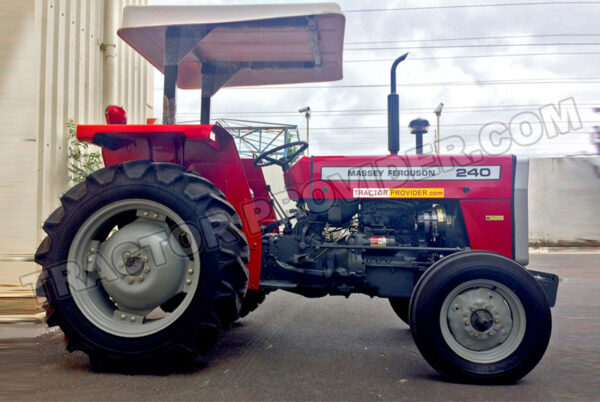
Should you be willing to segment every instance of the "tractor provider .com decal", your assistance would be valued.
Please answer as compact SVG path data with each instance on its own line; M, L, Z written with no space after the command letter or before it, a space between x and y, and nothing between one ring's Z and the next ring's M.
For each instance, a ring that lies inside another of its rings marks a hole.
M353 198L444 198L444 188L353 188Z
M321 168L321 179L329 181L408 181L431 180L449 181L454 180L500 180L501 167L497 165L491 166L473 166L467 167L445 166L423 167L337 167L329 166Z

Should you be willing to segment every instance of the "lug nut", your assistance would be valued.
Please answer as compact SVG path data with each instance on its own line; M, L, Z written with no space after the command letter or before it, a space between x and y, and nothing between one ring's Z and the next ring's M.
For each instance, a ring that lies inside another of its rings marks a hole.
M143 282L144 278L143 274L142 276L141 274L139 277L138 275L138 280L139 282Z
M470 324L470 320L469 319L465 319L464 322L464 324L468 326Z
M95 253L95 248L90 248L89 252L91 253Z
M136 321L136 317L135 316L131 316L130 320L132 323Z
M495 335L495 331L491 330L489 332L490 337L491 336Z
M190 285L191 284L191 280L190 279L186 279L186 285Z
M139 257L140 255L140 254L139 250L135 252L134 255L135 257Z
M125 314L121 314L120 318L122 319L120 320L125 320L126 316Z
M475 331L474 334L475 337L478 337L480 335L479 332Z
M148 257L144 256L143 258L142 256L142 260L145 264L148 260Z
M158 213L154 213L153 216L156 220L159 216L159 214Z
M122 261L118 263L118 267L121 268L125 267L124 266L124 264Z
M191 268L188 269L188 274L191 274L189 275L193 274L193 269Z
M494 323L500 323L500 318L498 317L496 317L494 321L496 322Z
M125 272L121 272L120 275L123 279L126 275Z
M487 305L486 307L485 305L485 308L488 312L489 311L491 310L491 306Z
M150 272L150 270L149 266L145 266L144 268L144 272L146 273Z
M90 263L94 260L92 259L94 258L90 257L87 259L88 263Z
M148 211L144 211L143 214L144 216L148 216L149 212L148 214Z
M133 285L134 279L130 277L129 279L128 277L128 282L131 286L132 283Z
M131 257L129 256L131 256L129 252L125 252L124 254L124 258L127 259Z
M471 311L474 312L477 310L475 306L473 306L472 308L471 306Z

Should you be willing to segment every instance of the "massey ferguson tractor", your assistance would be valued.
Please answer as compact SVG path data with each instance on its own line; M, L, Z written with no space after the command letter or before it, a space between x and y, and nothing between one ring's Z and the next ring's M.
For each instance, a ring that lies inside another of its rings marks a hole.
M47 233L34 258L43 268L38 292L47 298L47 325L60 327L65 334L68 350L88 353L93 369L187 365L214 343L220 331L258 307L268 293L281 289L311 298L359 293L388 299L400 319L409 325L416 345L430 365L450 380L486 383L513 382L526 375L542 359L551 335L551 308L555 302L559 279L554 275L528 270L527 161L513 156L428 155L420 153L399 156L399 109L395 69L406 56L399 57L391 68L391 93L388 98L389 155L361 156L301 156L308 146L306 142L289 142L248 159L241 159L232 136L222 126L210 124L211 97L222 87L333 81L341 79L345 17L336 3L246 6L126 6L118 35L164 74L163 124L128 125L109 117L107 125L79 125L76 136L101 147L106 167L95 172L61 196L61 206L48 217L42 229ZM176 88L201 89L201 125L176 125ZM282 170L288 195L296 206L284 211L267 184L260 168L277 164ZM247 103L260 103L260 98L247 90Z

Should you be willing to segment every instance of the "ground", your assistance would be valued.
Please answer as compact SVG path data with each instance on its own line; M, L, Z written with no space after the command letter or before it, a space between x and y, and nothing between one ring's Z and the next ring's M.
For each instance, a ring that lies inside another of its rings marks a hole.
M100 399L131 400L334 400L598 400L600 359L600 322L597 311L600 304L600 253L552 254L532 254L531 268L556 273L562 277L557 304L553 311L554 329L548 351L539 365L518 384L507 386L472 386L444 382L423 359L415 346L408 328L395 316L386 300L357 295L349 298L333 297L312 300L280 291L270 295L264 305L223 335L217 346L207 355L193 372L158 376L149 375L137 376L91 373L86 355L65 352L62 335L59 331L47 332L36 340L35 348L30 353L19 340L5 340L0 388L6 396L42 400L96 400ZM34 329L30 327L13 327L13 338L18 336Z

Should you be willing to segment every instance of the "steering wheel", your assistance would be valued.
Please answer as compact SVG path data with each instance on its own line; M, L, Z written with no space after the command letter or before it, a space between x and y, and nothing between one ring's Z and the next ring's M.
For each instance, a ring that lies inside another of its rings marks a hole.
M270 166L275 164L281 166L284 172L286 172L297 157L308 148L308 143L304 141L295 141L271 149L260 154L254 161L254 165L257 167L261 167ZM294 146L299 146L299 148L290 154L289 154L278 159L272 158L271 155L287 148L296 147Z

